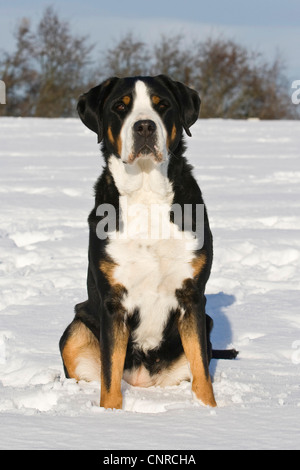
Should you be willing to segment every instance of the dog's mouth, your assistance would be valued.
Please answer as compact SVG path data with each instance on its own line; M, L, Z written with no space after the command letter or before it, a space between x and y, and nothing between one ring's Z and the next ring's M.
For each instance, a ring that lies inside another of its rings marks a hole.
M158 149L156 145L151 145L147 143L145 143L138 148L130 155L128 159L128 163L132 163L138 159L151 159L156 162L159 163L163 161L163 153Z

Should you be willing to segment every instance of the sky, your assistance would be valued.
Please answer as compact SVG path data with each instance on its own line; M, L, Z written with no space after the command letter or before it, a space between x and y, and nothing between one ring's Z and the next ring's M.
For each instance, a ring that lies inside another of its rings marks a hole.
M110 47L129 31L137 38L147 43L155 42L162 34L183 34L190 45L195 40L201 40L210 35L232 39L256 52L261 52L266 59L272 61L278 52L284 60L286 67L285 73L291 81L300 79L300 55L299 51L300 33L300 0L153 0L149 1L137 0L59 0L0 0L0 50L13 50L14 46L13 32L19 20L24 17L30 18L33 25L37 24L47 6L52 5L62 19L69 20L73 34L88 35L91 43L95 44L94 61L100 61L100 51Z

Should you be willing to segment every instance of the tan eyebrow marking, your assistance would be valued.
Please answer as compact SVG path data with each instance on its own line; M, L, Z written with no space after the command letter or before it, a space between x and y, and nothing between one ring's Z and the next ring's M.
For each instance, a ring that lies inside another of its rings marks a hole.
M129 105L129 104L131 100L130 96L127 96L127 95L123 97L122 100L123 102L126 106Z
M161 100L158 96L154 95L153 97L152 95L152 100L153 104L158 105Z

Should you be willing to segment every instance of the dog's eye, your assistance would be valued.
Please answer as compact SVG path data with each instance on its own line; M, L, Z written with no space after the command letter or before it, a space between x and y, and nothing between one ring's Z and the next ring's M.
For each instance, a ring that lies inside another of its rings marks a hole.
M167 101L163 100L159 102L158 106L159 110L163 110L162 111L168 108L169 107L169 103Z
M122 102L117 102L114 106L115 110L120 112L124 112L127 108L127 106Z

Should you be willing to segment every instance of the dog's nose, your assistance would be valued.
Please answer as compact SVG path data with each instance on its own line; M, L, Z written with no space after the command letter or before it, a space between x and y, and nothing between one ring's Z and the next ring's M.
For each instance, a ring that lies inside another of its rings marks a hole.
M134 130L139 136L147 138L154 134L156 130L156 125L154 121L150 120L138 120L134 125Z

